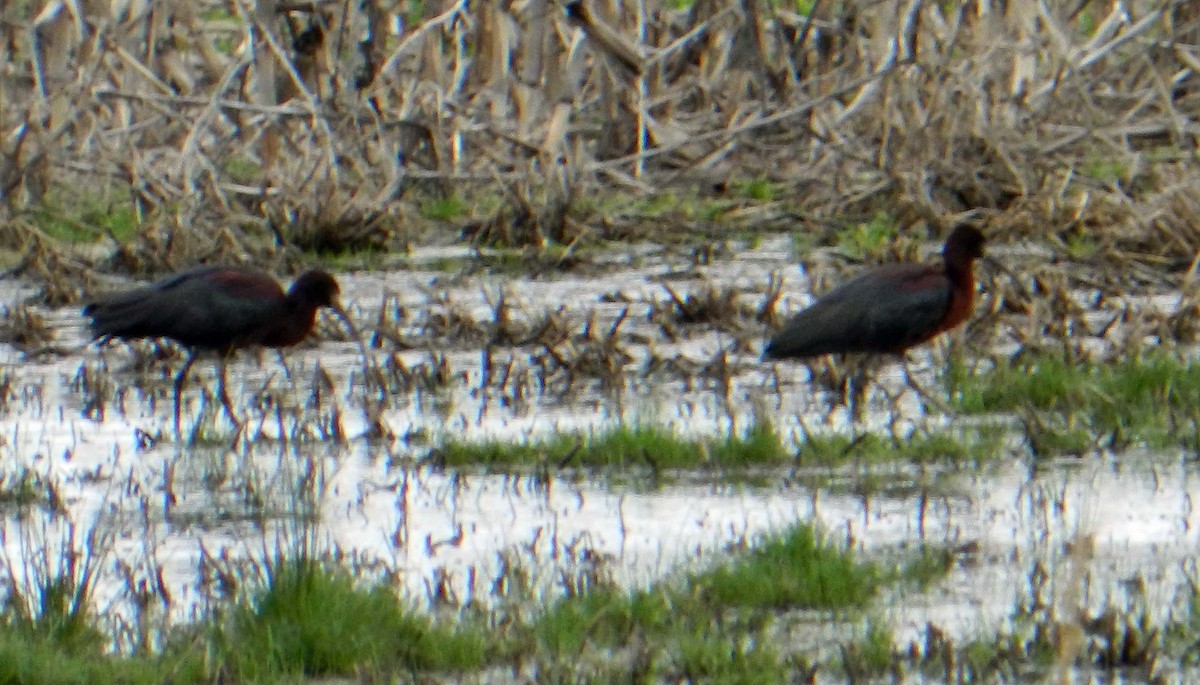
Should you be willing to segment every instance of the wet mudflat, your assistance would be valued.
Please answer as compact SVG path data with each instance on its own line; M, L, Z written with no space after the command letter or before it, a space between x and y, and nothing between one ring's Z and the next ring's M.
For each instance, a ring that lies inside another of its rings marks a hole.
M4 348L6 401L1 414L4 566L17 584L85 552L99 559L92 602L119 642L134 642L141 623L187 624L229 599L228 572L302 538L340 556L364 577L389 577L402 596L423 607L496 604L498 582L517 565L543 600L579 592L600 579L633 589L709 567L800 521L810 523L829 541L882 561L926 548L946 551L949 571L926 587L885 590L871 616L888 624L896 651L942 635L959 642L1027 627L1041 605L1059 607L1057 622L1095 640L1103 631L1086 622L1113 609L1166 626L1189 607L1195 573L1197 481L1185 449L1095 443L1091 450L1048 454L1023 415L947 413L947 369L954 358L972 370L1020 345L1021 316L1000 317L1003 283L984 293L978 325L871 371L874 384L861 421L854 422L837 390L836 366L758 362L773 278L784 277L777 307L784 314L808 302L813 279L792 264L785 238L697 264L653 249L621 253L592 273L536 278L469 273L469 254L417 253L409 270L340 275L345 302L370 339L371 359L365 361L333 320L323 321L317 339L279 359L272 353L240 355L230 363L231 394L247 425L239 434L218 410L213 363L197 363L200 380L186 390L184 436L173 434L171 379L185 357L168 347L90 347L76 310L37 310L54 334L51 351ZM648 452L623 469L577 464L568 449L522 465L446 464L441 450L448 441L526 443L564 434L595 434L620 426L656 426L685 437L738 434L769 424L794 456L786 463L743 468L662 468ZM983 427L991 438L985 455L965 439L965 453L881 459L858 451L873 439L900 446ZM1100 336L1079 336L1081 345L1112 346L1106 313L1139 306L1168 312L1177 302L1165 295L1113 302L1074 290L1082 321L1093 320ZM780 640L818 658L835 658L845 633L823 615ZM814 458L817 442L839 440L839 459Z

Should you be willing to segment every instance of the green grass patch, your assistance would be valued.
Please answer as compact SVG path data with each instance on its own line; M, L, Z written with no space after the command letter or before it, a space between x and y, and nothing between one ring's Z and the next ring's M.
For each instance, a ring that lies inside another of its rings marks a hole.
M199 14L200 18L206 21L219 21L232 22L237 21L237 17L232 14L222 7L214 7L201 11Z
M730 564L693 577L692 584L702 596L720 605L754 608L797 609L843 609L865 605L869 601L884 578L884 573L876 565L857 561L852 553L821 540L813 528L806 525L799 525L780 536L768 538L749 553Z
M655 469L732 469L789 464L793 456L770 424L762 423L753 426L746 433L710 438L683 438L668 429L648 426L620 426L596 433L567 433L529 442L497 441L468 442L448 437L432 456L449 467L474 465L500 470L533 465L580 466L596 468L649 467Z
M861 682L886 674L892 665L894 648L894 636L889 628L877 621L869 621L862 638L844 647L842 651L843 669L852 682Z
M952 551L946 548L929 546L921 549L919 555L902 565L899 570L899 578L905 581L913 583L924 589L947 576L954 565L954 555Z
M427 219L441 221L452 221L466 217L471 208L466 201L457 195L452 195L448 197L425 200L420 207L420 214Z
M664 582L661 587L633 592L605 589L557 602L534 623L533 631L540 660L589 678L613 669L658 676L650 680L737 683L779 683L787 669L773 642L764 633L765 621L732 621L721 616L725 607L705 602L693 594ZM626 655L632 651L641 653L634 663L628 663ZM624 682L639 679L623 677Z
M532 248L525 248L490 246L474 253L467 262L461 259L449 258L446 263L452 265L456 263L461 267L469 264L472 268L486 270L493 273L506 273L521 277L528 277L532 274L572 267L594 251L590 246L566 245L549 242Z
M787 666L771 642L766 640L745 640L736 635L728 634L718 626L711 626L679 637L673 649L675 656L675 673L682 682L763 685L772 685L787 681Z
M136 236L139 220L134 208L126 199L121 201L92 198L81 198L62 206L38 208L33 214L34 223L49 236L58 240L71 243L88 243L109 236L123 244Z
M333 679L377 681L439 680L465 673L468 679L511 667L538 674L539 682L679 682L762 683L786 682L791 674L812 672L810 646L779 641L781 620L808 625L814 620L799 609L848 613L857 622L882 585L903 579L903 568L857 560L852 552L823 540L811 525L800 523L785 531L760 537L753 546L708 569L670 577L646 588L629 590L602 583L546 604L520 580L498 609L475 608L429 614L407 608L387 583L367 584L337 562L313 559L304 546L290 551L298 557L276 557L267 562L256 590L252 579L232 605L215 611L208 620L162 635L153 654L113 655L110 644L68 600L66 587L46 585L38 620L10 608L0 619L0 683L47 685L90 682L141 683L294 683ZM820 668L858 675L883 673L893 658L893 637L885 627L868 620L838 655L829 654Z
M773 201L777 195L779 190L778 184L771 181L764 176L760 176L753 179L740 181L736 182L735 186L737 193L749 199L761 201Z
M88 683L120 683L126 685L157 685L168 682L183 683L211 682L203 669L203 652L192 647L172 648L161 656L114 657L104 653L100 639L87 645L68 645L45 635L23 629L7 623L0 628L0 682L9 685L68 685Z
M1024 418L1022 424L1026 440L1034 455L1081 455L1089 453L1099 448L1103 441L1093 428L1076 420L1074 415L1064 416L1056 415L1045 417L1030 415Z
M1100 245L1094 237L1081 232L1071 234L1067 238L1066 245L1068 253L1073 259L1080 260L1085 260L1097 255L1100 249Z
M599 672L606 664L627 666L631 653L642 667L627 669L659 681L754 683L787 682L787 674L810 662L806 647L779 642L778 621L810 622L813 617L796 611L855 612L871 603L881 585L901 579L900 569L857 560L853 552L823 540L811 525L802 522L784 531L762 536L750 548L708 569L661 581L646 589L628 591L610 586L556 601L524 630L535 643L519 651L574 675ZM855 645L857 670L877 672L877 663L891 664L892 642L890 632L869 622L865 638Z
M0 507L24 508L37 503L47 503L54 507L58 504L56 490L52 482L48 482L42 475L27 467L21 467L12 471L0 474Z
M239 157L235 156L225 160L223 165L225 173L233 180L238 183L247 184L251 184L261 179L261 166L255 161L246 157Z
M650 218L676 215L682 207L691 204L693 198L681 199L673 192L663 192L636 199L631 203L631 208L636 215Z
M667 428L644 425L623 425L593 433L564 433L526 442L507 440L463 441L449 435L430 457L449 467L478 466L498 471L533 466L565 467L576 466L597 469L646 468L733 471L790 464L832 466L854 463L883 464L900 462L980 464L1002 455L1006 430L998 426L980 426L929 433L917 433L905 439L869 432L853 438L844 434L812 435L801 445L798 458L770 423L760 421L744 432L710 437L682 437Z
M619 195L608 196L597 208L596 214L602 216L615 216L637 217L647 221L653 219L687 222L699 219L711 223L721 223L725 214L741 204L735 200L722 197L715 198L700 195L693 190L663 192L641 197L630 198ZM682 231L674 238L681 242L688 242L697 238L686 231ZM658 240L664 237L662 233L657 232Z
M654 591L627 592L613 588L595 590L580 597L563 600L557 603L538 620L535 626L535 633L542 648L554 653L568 654L577 652L589 644L616 646L622 644L636 627L648 631L664 631L682 615L676 606L676 599L666 593Z
M479 667L485 660L485 638L481 633L459 632L453 628L435 627L428 617L406 609L388 586L380 585L363 589L349 571L307 559L275 562L268 585L233 610L218 644L227 669L238 681L257 682L289 677L351 676L364 672L387 672L394 669L443 671Z
M1172 653L1181 654L1181 663L1192 667L1200 666L1200 586L1193 572L1189 580L1190 589L1182 600L1181 605L1173 609L1163 632L1163 642Z
M857 259L863 259L884 254L889 246L894 242L898 232L896 220L885 212L881 212L868 222L857 224L843 230L839 236L838 243L839 249L848 256Z
M232 55L237 47L236 41L227 36L218 36L213 43L215 49L219 52L226 55Z
M327 268L340 272L347 271L378 269L389 255L379 250L369 248L362 250L349 250L333 253L327 253L320 256Z
M110 639L97 628L88 609L93 558L75 561L73 566L64 561L62 575L52 575L53 571L40 564L51 563L48 556L34 561L25 569L32 573L29 586L22 588L6 584L4 601L0 616L0 683L7 685L52 685L80 683L124 683L130 685L154 684L166 682L203 682L207 680L203 667L203 652L187 641L168 641L166 649L154 654L139 651L127 656L114 656L109 653ZM68 553L63 549L47 549L48 553Z
M789 238L792 260L799 260L816 248L819 242L819 237L811 231L804 231L794 230L789 233Z
M1097 181L1108 183L1117 182L1128 177L1129 173L1129 167L1125 160L1097 155L1089 158L1079 167L1079 171L1084 175Z
M1028 437L1047 452L1093 449L1098 443L1119 446L1135 443L1153 449L1196 446L1200 439L1200 363L1159 352L1142 357L1126 358L1110 363L1070 361L1051 355L1021 357L989 369L971 371L962 365L952 364L945 377L951 400L965 413L1017 412L1027 415L1025 422Z
M828 434L810 435L801 446L798 463L833 466L851 463L879 464L900 462L927 463L945 462L977 464L995 459L1003 453L1005 432L1001 427L978 426L969 428L928 433L915 433L906 439L875 433L863 433L856 437L843 434Z

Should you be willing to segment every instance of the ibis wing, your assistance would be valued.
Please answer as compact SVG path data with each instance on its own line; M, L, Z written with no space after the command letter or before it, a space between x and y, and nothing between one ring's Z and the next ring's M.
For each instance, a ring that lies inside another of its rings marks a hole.
M169 336L186 344L198 347L222 349L256 343L262 334L279 314L285 297L276 283L268 278L269 288L263 290L261 281L253 278L241 278L222 271L221 278L211 278L202 284L198 283L187 288L186 296L177 298L185 303L178 311L172 332Z
M189 346L203 348L223 348L254 342L255 336L276 313L284 296L279 286L270 278L252 271L222 267L203 267L172 276L145 287L112 296L89 305L83 312L91 318L91 326L95 337L141 338L152 337L169 337Z
M112 337L129 339L147 337L170 336L176 321L182 317L185 303L179 298L169 294L180 288L186 290L190 281L201 279L215 271L216 267L203 267L168 277L152 284L108 296L89 303L83 310L83 314L90 318L90 326L95 338Z
M876 270L859 277L829 292L810 307L793 317L769 342L765 352L766 357L809 357L838 352L886 352L899 351L926 338L941 322L950 305L950 284L945 275L929 267L899 265Z

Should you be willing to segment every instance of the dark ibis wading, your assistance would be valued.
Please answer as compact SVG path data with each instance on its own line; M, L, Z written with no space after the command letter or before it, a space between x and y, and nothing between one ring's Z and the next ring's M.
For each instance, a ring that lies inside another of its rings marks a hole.
M893 264L871 270L829 292L788 321L766 346L763 357L770 359L812 357L833 353L900 353L962 323L972 311L975 286L972 263L983 255L984 235L972 226L960 226L953 231L943 247L941 265Z
M225 389L224 357L235 349L253 345L278 348L294 345L303 340L314 327L317 309L330 307L353 329L347 316L338 303L339 287L332 275L316 269L302 274L287 292L269 275L245 267L205 266L178 273L146 286L96 300L85 307L82 314L90 318L90 328L95 339L170 338L188 348L191 354L175 381L175 420L179 427L180 395L184 381L199 352L209 350L221 353L220 380L221 400L233 423L238 424Z

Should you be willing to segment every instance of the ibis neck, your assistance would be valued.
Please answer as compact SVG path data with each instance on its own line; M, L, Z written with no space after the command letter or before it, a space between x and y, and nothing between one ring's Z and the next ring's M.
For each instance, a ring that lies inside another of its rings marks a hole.
M295 345L302 341L312 329L315 322L317 307L307 303L289 302L286 308L286 314L281 317L277 325L264 342L267 347L285 347Z
M974 282L973 269L973 260L969 259L963 260L945 259L945 272L955 284L965 287L973 287Z

